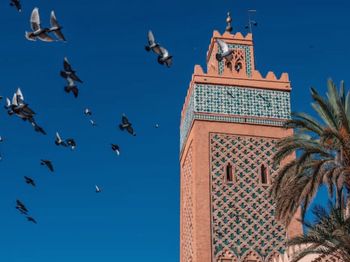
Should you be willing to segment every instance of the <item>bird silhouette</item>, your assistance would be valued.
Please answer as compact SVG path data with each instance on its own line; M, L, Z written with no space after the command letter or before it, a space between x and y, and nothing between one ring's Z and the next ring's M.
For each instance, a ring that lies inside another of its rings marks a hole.
M25 205L19 200L17 198L16 203L16 209L18 209L21 213L22 214L28 215L26 214L29 212Z
M84 82L76 75L76 71L74 70L69 62L67 57L64 57L64 61L63 63L64 71L63 69L60 73L61 77L62 77L67 79L69 76L72 80L82 83Z
M42 28L40 24L40 19L39 10L36 6L32 11L30 20L32 31L33 32L27 32L26 30L25 35L26 39L32 41L36 41L37 38L42 41L47 42L51 42L55 40L48 35L49 29L47 28Z
M119 127L122 131L127 130L128 133L134 136L136 136L136 134L133 129L132 125L129 121L127 117L126 117L124 113L122 116L121 124L119 124Z
M58 22L55 15L55 13L52 9L50 17L50 23L51 27L49 28L48 32L53 32L58 39L62 41L66 42L66 40L61 30L62 28Z
M54 168L52 162L49 160L41 160L41 163L40 164L47 167L51 172L54 172Z
M20 1L21 0L11 0L10 2L10 6L12 6L16 8L18 12L21 12L22 11L22 7Z
M148 40L148 44L149 45L145 46L145 50L149 52L149 51L153 50L152 51L158 55L161 55L160 45L157 43L156 42L153 34L151 30L149 32L148 30L148 34L147 36Z
M158 57L158 63L163 65L167 65L165 66L170 67L172 64L172 57L169 53L168 50L161 46L160 49L161 53Z
M101 188L97 185L95 185L95 192L97 193L101 193L102 192Z
M79 90L73 79L69 76L66 78L67 80L68 85L64 87L64 91L67 93L68 93L72 92L75 98L77 98L79 93Z
M27 216L28 223L29 222L33 222L31 223L37 224L37 221L32 217L31 216Z
M73 138L70 138L66 139L66 144L71 147L71 148L73 151L76 147L77 146L75 140Z
M93 126L97 126L96 122L93 120L91 119L89 120L91 125Z
M120 154L120 147L116 144L111 144L111 147L114 152L119 156Z
M84 114L87 116L91 116L92 115L92 111L88 108L85 108L84 110Z
M67 143L66 145L65 141L63 141L58 132L56 132L55 139L55 143L57 146L61 146L59 145L66 147L67 147Z
M25 176L24 175L25 181L26 183L33 186L34 188L36 186L34 180L32 178Z
M216 41L219 47L222 52L221 54L219 53L216 54L216 59L220 62L224 58L228 61L230 62L233 58L233 49L230 49L227 43L220 39L216 39Z

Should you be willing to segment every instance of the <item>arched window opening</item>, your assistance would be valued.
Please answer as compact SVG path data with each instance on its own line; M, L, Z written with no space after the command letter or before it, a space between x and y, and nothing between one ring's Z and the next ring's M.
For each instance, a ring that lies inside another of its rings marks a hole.
M233 168L231 164L228 164L226 167L226 182L228 183L233 182Z
M260 173L261 179L261 183L265 185L268 184L268 173L267 169L265 165L261 165Z

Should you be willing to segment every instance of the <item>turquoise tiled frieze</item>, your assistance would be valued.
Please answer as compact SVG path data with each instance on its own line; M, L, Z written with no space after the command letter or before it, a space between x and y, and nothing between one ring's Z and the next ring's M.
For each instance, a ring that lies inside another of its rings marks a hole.
M187 137L189 131L193 120L194 118L194 99L193 95L191 95L184 118L182 124L180 128L180 150L182 150L182 147L184 142Z
M290 93L282 91L228 86L196 84L191 95L190 99L180 131L180 148L181 150L194 119L225 122L248 123L276 126L282 126L283 120L290 119Z
M203 85L199 84L196 85L194 90L195 104L195 111L198 112L224 114L228 114L261 117L283 119L290 119L290 96L289 92L248 88L244 88L227 86Z

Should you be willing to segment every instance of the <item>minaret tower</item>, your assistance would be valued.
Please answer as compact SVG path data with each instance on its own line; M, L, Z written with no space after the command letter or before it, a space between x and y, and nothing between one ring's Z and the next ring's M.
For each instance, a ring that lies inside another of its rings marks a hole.
M273 72L269 72L263 77L254 67L254 50L252 34L231 33L231 19L228 15L226 31L223 35L214 30L207 54L207 66L206 73L199 65L195 66L181 115L180 136L180 161L181 179L180 258L181 262L269 262L285 251L287 238L302 233L301 224L294 219L288 228L275 219L274 201L269 194L271 183L278 169L272 165L272 158L276 150L275 146L278 139L291 135L293 131L282 128L283 122L290 118L290 95L291 87L287 72L278 77ZM221 40L232 50L231 55L220 59L225 53L217 43Z

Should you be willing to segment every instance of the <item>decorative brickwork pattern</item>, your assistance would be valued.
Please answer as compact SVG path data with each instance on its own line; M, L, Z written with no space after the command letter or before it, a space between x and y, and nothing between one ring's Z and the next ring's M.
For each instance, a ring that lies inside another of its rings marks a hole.
M182 183L183 187L182 192L182 208L181 212L182 220L182 230L181 241L182 245L181 249L183 253L182 255L183 257L182 261L191 262L193 261L193 189L192 191L193 185L193 181L192 172L193 174L192 165L192 145L188 150L184 163L182 167Z
M333 255L321 255L321 256L311 261L312 262L347 262L343 260L340 257Z
M275 146L276 141L273 139L241 136L219 134L210 134L210 166L212 198L211 200L212 208L212 229L213 253L216 260L220 258L227 249L240 260L248 256L249 253L254 253L260 258L259 262L271 257L275 253L283 254L286 243L286 234L284 226L276 221L274 217L275 212L273 199L269 196L269 186L262 185L260 179L260 169L262 164L267 168L270 176L273 180L277 168L272 166L272 158L275 151ZM229 163L233 166L235 177L235 183L225 183L225 166Z

